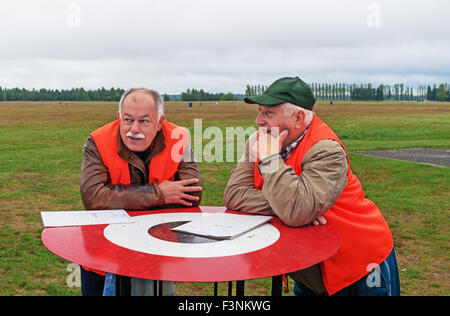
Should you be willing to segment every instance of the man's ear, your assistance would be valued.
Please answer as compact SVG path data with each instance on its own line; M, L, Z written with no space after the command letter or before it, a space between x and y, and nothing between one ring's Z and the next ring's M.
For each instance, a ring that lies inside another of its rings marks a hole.
M306 116L304 112L302 110L298 110L295 115L296 115L296 128L300 128L304 125L304 121Z
M161 115L161 116L158 123L158 131L160 131L165 120L165 116L163 115Z
M121 118L120 111L118 111L117 114L118 120L122 119Z

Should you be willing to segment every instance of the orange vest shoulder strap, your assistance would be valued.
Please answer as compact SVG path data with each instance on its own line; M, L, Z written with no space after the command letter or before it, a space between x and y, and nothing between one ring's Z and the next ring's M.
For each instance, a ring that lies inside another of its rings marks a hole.
M162 127L165 139L165 146L164 150L152 159L149 171L149 183L155 182L158 184L165 180L171 180L177 171L184 151L187 147L189 140L189 132L185 129L172 123L165 121Z
M90 134L93 138L95 142L103 161L109 172L111 180L111 184L114 185L122 184L127 185L131 183L128 162L121 158L118 154L117 140L120 122L121 121L117 120L98 129Z

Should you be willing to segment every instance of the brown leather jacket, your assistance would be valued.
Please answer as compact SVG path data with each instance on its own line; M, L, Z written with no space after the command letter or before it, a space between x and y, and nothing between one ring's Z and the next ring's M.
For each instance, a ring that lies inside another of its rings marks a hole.
M164 197L162 192L156 183L148 183L148 169L152 158L162 151L165 147L165 139L164 135L161 131L156 134L153 147L145 162L139 158L137 154L129 150L123 143L119 132L117 138L118 152L119 156L128 162L130 173L131 184L126 186L124 185L111 185L109 173L103 162L94 140L90 135L87 139L84 148L84 155L81 170L80 187L81 195L84 206L87 210L111 209L144 210L154 207L163 206L164 202ZM179 165L178 171L175 175L175 180L181 180L194 178L200 179L200 172L197 164L194 160L192 149L188 146L185 150L183 157ZM190 193L199 197L199 201L193 202L193 206L198 206L201 201L201 192ZM201 186L201 182L194 185Z

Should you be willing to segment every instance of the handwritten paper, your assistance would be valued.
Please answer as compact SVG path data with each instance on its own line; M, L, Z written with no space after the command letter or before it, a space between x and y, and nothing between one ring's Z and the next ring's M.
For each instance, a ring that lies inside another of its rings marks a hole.
M94 211L65 211L45 212L41 212L41 216L45 227L59 227L68 226L91 225L112 224L129 223L133 223L134 221L126 212L125 210L96 210Z
M181 232L196 235L219 239L232 239L240 235L268 222L273 217L269 216L263 216L243 215L224 213L209 213L201 215L201 217L190 222L171 229L173 231Z

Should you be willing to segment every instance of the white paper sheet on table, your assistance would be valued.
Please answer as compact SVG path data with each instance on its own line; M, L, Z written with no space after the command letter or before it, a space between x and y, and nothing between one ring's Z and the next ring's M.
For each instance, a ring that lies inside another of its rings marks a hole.
M135 221L125 212L127 211L123 210L106 210L84 211L63 211L45 212L41 212L41 216L45 227L59 227L68 226L91 225L133 223Z
M224 213L211 213L207 214L204 214L199 218L190 222L171 229L172 231L176 231L186 233L218 239L232 239L255 228L268 222L273 217L269 216L243 215Z

